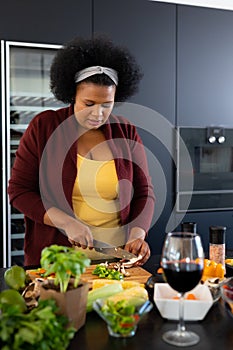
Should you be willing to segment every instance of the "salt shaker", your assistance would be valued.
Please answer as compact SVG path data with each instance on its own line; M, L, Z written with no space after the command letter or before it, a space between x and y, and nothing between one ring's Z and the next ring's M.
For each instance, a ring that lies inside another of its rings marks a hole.
M225 237L226 227L222 226L210 226L209 229L209 259L214 261L217 263L221 263L224 267L225 269Z

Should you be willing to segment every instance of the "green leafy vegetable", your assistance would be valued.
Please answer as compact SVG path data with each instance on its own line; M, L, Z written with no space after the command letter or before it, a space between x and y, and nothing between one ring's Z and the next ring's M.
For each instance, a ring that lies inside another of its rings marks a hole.
M55 301L51 299L47 300L39 300L38 307L27 313L23 313L14 305L0 304L0 334L1 350L54 350L52 349L63 350L67 348L76 331L73 327L68 326L68 319L63 315L57 314L58 308Z
M120 272L114 269L111 269L105 266L105 265L100 264L96 266L92 273L94 275L98 275L98 277L103 278L115 280L123 280L124 278L123 274Z
M44 275L45 277L51 275L49 274L55 273L54 285L60 285L60 291L64 293L67 289L71 277L74 277L74 287L77 287L80 279L81 274L85 272L86 267L90 265L91 261L84 252L78 251L73 248L64 246L52 245L47 247L42 250L40 262L41 263L41 267L45 269L46 271Z

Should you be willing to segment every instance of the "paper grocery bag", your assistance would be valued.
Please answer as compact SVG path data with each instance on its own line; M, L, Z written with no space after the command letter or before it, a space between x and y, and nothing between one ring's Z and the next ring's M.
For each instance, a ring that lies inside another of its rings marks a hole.
M71 283L68 289L65 293L61 293L58 286L54 286L53 281L46 280L46 282L41 284L40 289L40 299L51 299L51 298L55 300L59 308L59 312L67 317L69 321L69 325L72 325L77 331L85 324L86 320L86 309L88 292L89 288L89 284L84 282L80 282L78 286L74 288Z

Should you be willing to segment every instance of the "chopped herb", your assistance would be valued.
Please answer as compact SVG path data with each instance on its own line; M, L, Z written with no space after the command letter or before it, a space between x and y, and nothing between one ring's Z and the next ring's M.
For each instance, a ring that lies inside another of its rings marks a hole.
M109 268L104 265L100 264L96 266L92 273L94 275L98 275L98 277L103 278L115 280L123 280L124 277L122 273L121 272L114 269Z

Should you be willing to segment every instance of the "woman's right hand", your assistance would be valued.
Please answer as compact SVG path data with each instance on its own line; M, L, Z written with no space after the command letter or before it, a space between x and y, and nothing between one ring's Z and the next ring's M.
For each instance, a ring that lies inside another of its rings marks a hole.
M93 237L90 228L74 217L70 216L64 212L57 208L52 207L47 210L44 216L44 224L51 226L56 227L64 232L68 238L69 242L74 245L84 248L84 249L88 247L93 249Z
M76 246L81 247L84 249L88 247L91 248L93 247L93 237L90 228L86 225L74 218L73 218L65 225L64 229L69 241L71 244Z

